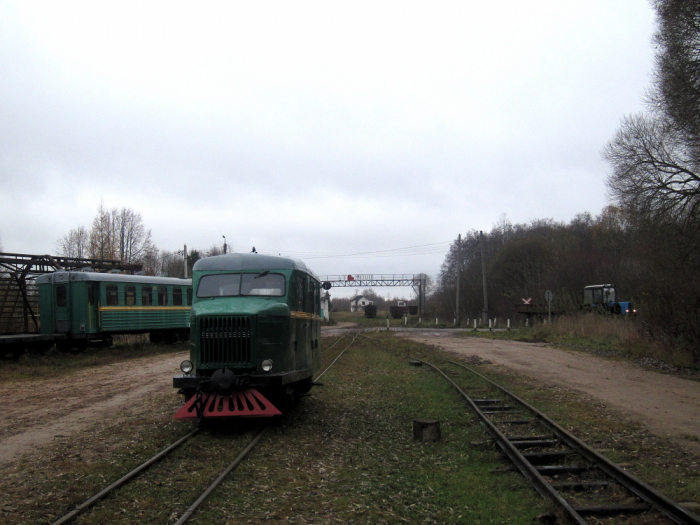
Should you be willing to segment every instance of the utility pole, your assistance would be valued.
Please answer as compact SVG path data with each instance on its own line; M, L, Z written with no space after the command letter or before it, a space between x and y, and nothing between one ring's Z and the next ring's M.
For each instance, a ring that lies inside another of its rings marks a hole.
M458 236L457 249L457 259L456 264L457 268L456 275L456 303L455 312L456 325L459 326L460 324L460 285L461 263L461 232Z
M483 231L480 231L480 241L481 253L482 273L483 284L484 302L484 306L482 316L482 321L485 325L488 321L488 311L487 288L486 277L485 273L484 252L484 240Z
M226 238L223 234L222 237L224 240L223 253L225 254L227 253L227 249Z
M184 278L187 279L188 277L188 256L187 247L185 243L183 253L184 273Z

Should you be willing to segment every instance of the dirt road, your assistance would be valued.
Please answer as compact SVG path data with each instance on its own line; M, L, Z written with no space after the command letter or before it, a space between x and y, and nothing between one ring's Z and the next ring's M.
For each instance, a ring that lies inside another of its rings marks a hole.
M640 422L655 435L669 438L690 451L700 454L700 383L648 370L629 362L603 358L580 352L555 349L546 345L477 338L459 338L450 336L449 331L399 332L401 336L420 342L437 346L447 351L470 356L474 355L550 384L584 393L606 405Z
M172 387L172 377L179 372L179 363L188 356L188 352L178 352L81 370L73 374L56 379L43 380L15 381L0 384L0 399L4 399L3 412L3 424L0 428L0 467L51 442L57 436L69 436L104 418L116 418L121 410L136 403L143 402L152 394L172 391L175 396L176 392Z

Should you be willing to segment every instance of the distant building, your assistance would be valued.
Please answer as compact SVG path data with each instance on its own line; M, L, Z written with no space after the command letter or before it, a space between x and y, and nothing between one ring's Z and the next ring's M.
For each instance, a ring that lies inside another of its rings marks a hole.
M360 309L364 309L365 306L374 304L373 301L368 300L363 298L363 296L359 295L351 299L350 304L351 312L360 311Z

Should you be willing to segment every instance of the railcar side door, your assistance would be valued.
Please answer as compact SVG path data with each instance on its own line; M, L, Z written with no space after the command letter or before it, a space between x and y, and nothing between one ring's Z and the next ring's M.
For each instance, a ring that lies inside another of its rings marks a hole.
M99 287L97 282L93 282L87 281L87 296L88 306L87 331L91 333L99 331L99 312L98 308L99 300Z
M54 333L70 333L70 328L71 318L70 314L71 310L70 275L68 272L57 272L53 274L53 299L54 321Z
M310 321L307 317L306 313L307 297L307 277L302 273L296 274L296 293L297 297L295 312L296 338L295 345L295 369L299 370L305 368L307 363L307 350L308 346Z

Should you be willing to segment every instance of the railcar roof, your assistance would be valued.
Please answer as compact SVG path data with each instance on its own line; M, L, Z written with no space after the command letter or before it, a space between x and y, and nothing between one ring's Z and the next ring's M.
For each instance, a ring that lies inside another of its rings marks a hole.
M197 261L193 267L193 271L241 271L290 270L299 270L307 273L317 279L319 278L300 260L285 257L273 256L251 253L239 254L241 253L232 253L223 255L208 257Z
M70 281L92 281L125 283L125 282L145 284L191 286L193 280L167 277L159 277L139 275L117 274L106 273L86 272L63 271L59 271L37 277L35 281L37 284L50 283L54 274L59 273L69 274Z

